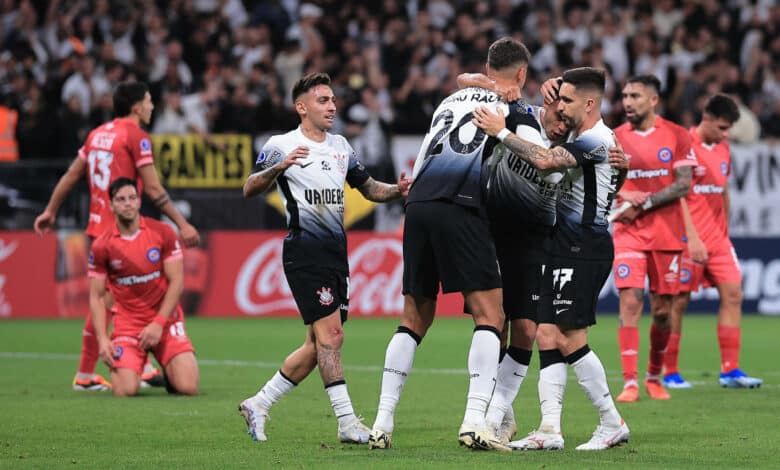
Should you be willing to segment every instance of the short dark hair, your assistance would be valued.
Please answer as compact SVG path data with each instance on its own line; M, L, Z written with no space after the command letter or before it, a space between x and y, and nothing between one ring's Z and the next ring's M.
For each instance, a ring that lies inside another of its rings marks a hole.
M326 73L311 73L300 78L294 85L292 89L292 99L294 103L299 96L305 93L311 89L319 85L325 85L330 86L331 82L330 76Z
M732 124L738 120L740 116L740 113L736 103L733 99L721 92L710 97L705 103L703 112L710 115L716 119L723 119Z
M498 70L502 70L511 66L522 65L527 65L530 61L530 53L525 45L521 42L510 37L504 37L495 41L490 45L487 58L488 65L491 69Z
M134 187L137 193L137 186L135 180L125 177L119 177L112 182L109 187L109 195L112 200L117 192L122 188L126 186L130 186Z
M658 95L662 91L661 84L660 80L654 75L648 74L640 74L642 75L631 76L626 82L626 84L633 83L638 83L643 85L646 87L653 87Z
M113 95L113 104L115 115L119 117L124 117L130 114L133 106L144 99L145 95L149 90L147 85L142 82L121 82L117 87Z
M562 78L563 83L568 83L580 90L587 90L594 91L600 94L604 93L606 81L604 70L591 67L581 67L568 70L563 73Z

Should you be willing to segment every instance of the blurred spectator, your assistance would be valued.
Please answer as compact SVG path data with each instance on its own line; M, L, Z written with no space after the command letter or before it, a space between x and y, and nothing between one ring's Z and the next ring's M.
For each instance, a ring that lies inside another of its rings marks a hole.
M330 72L339 103L339 121L362 126L367 136L380 127L387 141L393 133L425 133L439 100L453 90L458 73L483 70L486 47L497 37L510 34L526 42L533 55L524 97L537 104L540 81L578 64L607 68L610 79L604 106L605 118L614 126L622 119L619 95L626 76L642 73L655 73L663 83L660 109L683 124L697 122L704 96L723 91L736 96L764 128L762 136L776 135L780 80L780 7L775 0L659 0L655 2L618 0L557 0L551 3L528 0L404 1L262 0L254 3L241 0L49 0L0 0L0 87L9 107L17 111L21 152L34 156L71 158L74 145L91 121L104 119L111 111L106 94L122 79L147 80L158 108L153 128L177 132L243 132L255 134L292 127L296 121L289 94L292 83L303 74L314 70ZM59 137L34 141L33 135L47 135L41 124L43 113L58 117L58 125L48 127ZM371 117L366 123L352 122L347 113L367 108Z

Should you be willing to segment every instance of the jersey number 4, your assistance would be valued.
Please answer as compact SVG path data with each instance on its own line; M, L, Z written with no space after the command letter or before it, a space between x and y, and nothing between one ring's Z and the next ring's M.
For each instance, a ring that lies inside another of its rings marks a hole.
M111 170L110 166L113 159L113 155L111 152L103 150L91 150L88 156L89 171L91 184L102 190L107 190L111 179Z

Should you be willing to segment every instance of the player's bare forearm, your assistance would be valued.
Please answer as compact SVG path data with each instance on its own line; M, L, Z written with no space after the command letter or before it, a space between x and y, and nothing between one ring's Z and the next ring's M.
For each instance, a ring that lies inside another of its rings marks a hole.
M90 278L90 288L89 299L90 311L98 340L107 340L106 315L106 307L104 299L106 291L105 284L105 279Z
M277 164L265 170L251 174L245 183L243 189L243 194L246 199L266 192L273 184L278 176L283 173L284 170Z
M672 184L649 196L648 201L650 203L648 208L662 206L678 200L683 197L689 192L692 180L693 166L683 166L674 169L675 180Z
M464 73L457 76L457 84L459 88L476 87L490 90L494 89L495 82L482 73Z
M85 161L79 158L75 158L66 172L60 179L54 189L45 210L55 215L58 210L73 188L82 176L86 173L87 165Z
M362 195L368 200L375 202L386 202L398 199L402 197L402 194L397 185L393 184L389 184L377 181L370 177L365 183L358 188Z
M564 148L559 146L548 149L525 140L512 133L511 133L504 138L503 143L506 147L523 160L527 162L539 170L553 170L575 168L578 164L574 155Z
M324 344L318 344L317 349L317 361L324 384L329 384L340 380L344 380L343 368L340 349L330 345Z
M168 287L158 310L158 315L169 318L176 307L183 291L183 260L179 259L165 262L163 266L165 276L168 280Z

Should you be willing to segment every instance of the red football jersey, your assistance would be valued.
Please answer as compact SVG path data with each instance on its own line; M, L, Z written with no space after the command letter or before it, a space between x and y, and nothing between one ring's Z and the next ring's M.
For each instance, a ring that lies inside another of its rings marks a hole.
M686 129L669 121L657 116L653 127L646 131L635 130L630 123L626 123L615 129L616 136L623 148L629 163L629 168L623 189L627 190L654 193L672 184L675 180L674 169L683 166L696 166L696 159L691 149L690 135ZM640 250L682 250L684 246L685 228L679 201L641 213L631 224L615 223L614 230L615 244Z
M137 179L138 174L137 169L153 163L152 145L149 135L134 121L128 118L118 118L99 126L90 133L85 144L78 150L78 157L86 162L90 192L90 205L89 222L85 233L95 238L114 225L115 219L109 203L108 188L115 179L122 177ZM138 189L140 195L142 188L139 180Z
M690 131L693 148L697 158L698 164L694 169L694 174L692 187L686 199L696 231L706 246L713 247L728 237L728 222L725 207L724 192L727 187L731 167L729 146L725 140L717 144L709 145L704 143L694 127Z
M96 239L92 246L89 258L89 278L107 278L109 288L115 299L114 335L135 335L153 320L157 313L168 286L168 282L163 269L163 263L182 258L182 253L177 236L172 228L165 223L142 217L138 232L130 237L121 235L116 224Z

